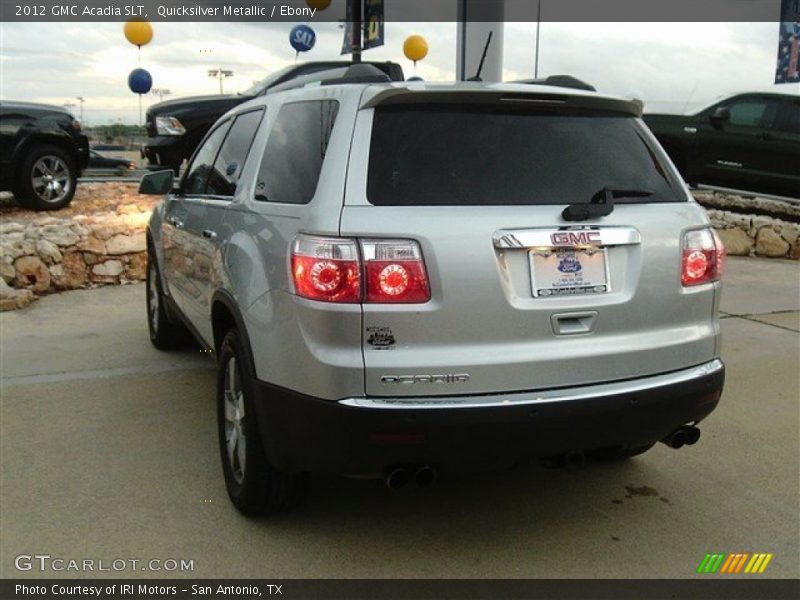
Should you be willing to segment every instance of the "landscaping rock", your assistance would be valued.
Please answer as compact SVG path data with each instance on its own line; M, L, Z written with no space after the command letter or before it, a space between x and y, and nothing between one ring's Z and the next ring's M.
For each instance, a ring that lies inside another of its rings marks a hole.
M0 311L12 310L24 307L31 303L35 298L33 291L26 289L16 289L11 287L2 279L0 279Z
M739 256L746 256L750 255L755 245L755 241L743 230L736 227L735 228L723 229L717 230L728 255Z
M61 289L75 289L83 287L87 281L87 267L83 257L80 252L73 251L64 254L62 263L63 269L63 276L57 283L57 287Z
M36 241L35 249L37 254L48 264L53 264L61 262L62 258L62 255L57 245L45 239L41 239Z
M790 248L789 243L785 240L771 227L767 226L760 229L757 234L756 241L756 254L760 256L773 257L782 257L786 256Z
M109 260L102 263L97 264L92 267L92 273L98 276L105 277L117 277L123 272L123 264L118 260Z
M131 235L116 235L110 238L106 243L106 253L110 255L121 255L141 252L146 250L146 239L144 231Z
M36 292L45 292L50 286L51 279L50 274L44 262L38 256L25 256L17 259L14 264L16 272L16 287L25 288L31 285Z

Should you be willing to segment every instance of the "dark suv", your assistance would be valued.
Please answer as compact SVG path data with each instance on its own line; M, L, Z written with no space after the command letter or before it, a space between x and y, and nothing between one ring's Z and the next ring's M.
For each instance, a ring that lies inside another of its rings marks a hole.
M17 102L1 102L0 107L0 190L13 192L18 202L25 207L37 210L55 210L67 205L74 196L78 177L88 164L89 148L87 137L82 134L79 122L64 109L51 105Z
M295 64L275 72L242 93L230 95L197 96L166 101L154 105L148 109L146 116L148 139L141 151L142 158L148 159L150 169L166 167L178 172L184 160L189 158L213 124L229 110L245 102L264 95L268 90L298 77L349 65L350 61L324 61ZM395 81L402 81L404 77L400 65L390 62L370 63Z
M800 99L795 95L771 93L746 93L723 99L691 116L658 114L644 115L644 120L663 146L686 181L691 184L706 184L749 191L800 197Z

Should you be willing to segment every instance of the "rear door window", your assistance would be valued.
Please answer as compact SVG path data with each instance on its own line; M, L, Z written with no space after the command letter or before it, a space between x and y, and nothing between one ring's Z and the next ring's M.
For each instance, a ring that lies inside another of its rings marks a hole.
M206 192L208 195L231 196L235 194L238 181L264 111L259 109L241 114L235 120L220 150L208 179Z
M685 202L681 185L667 167L662 153L650 141L639 119L617 113L581 112L527 112L489 107L465 107L442 104L376 108L371 139L367 191L369 202L374 205L551 205L587 203L604 187L652 191L652 196L619 200L614 202Z
M182 187L184 193L188 195L204 195L206 191L206 184L217 154L231 124L229 120L218 126L203 142L197 151L188 168Z
M339 107L338 101L324 100L292 103L281 107L269 136L256 183L256 200L292 204L307 204L315 194L323 162Z
M787 100L783 102L782 109L782 117L778 123L777 128L788 133L800 134L800 100Z

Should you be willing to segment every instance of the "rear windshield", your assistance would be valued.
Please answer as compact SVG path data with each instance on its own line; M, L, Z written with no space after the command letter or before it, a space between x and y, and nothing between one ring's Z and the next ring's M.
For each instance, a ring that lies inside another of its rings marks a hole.
M647 141L643 126L636 118L615 113L545 112L537 113L470 107L417 105L376 108L371 140L367 196L372 205L538 205L587 203L603 188L650 191L650 196L618 199L614 202L685 202L680 184L667 168L661 153Z

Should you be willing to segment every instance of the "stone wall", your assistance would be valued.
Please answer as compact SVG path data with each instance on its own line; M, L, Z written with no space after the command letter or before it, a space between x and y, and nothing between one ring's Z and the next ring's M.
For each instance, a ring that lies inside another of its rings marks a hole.
M138 196L134 187L115 185L113 196L114 200L101 207L93 206L91 214L73 214L62 217L62 211L54 213L33 213L7 208L0 217L0 310L8 310L25 306L39 295L97 285L125 283L144 280L147 267L145 231L155 199ZM77 213L74 206L69 206L69 212Z
M693 194L698 202L705 207L712 225L718 232L729 255L800 259L800 205L774 200L759 198L744 198L738 195L698 191Z
M145 228L157 198L137 195L133 184L83 184L72 204L58 213L44 214L21 210L12 204L0 205L0 310L19 308L33 301L37 296L53 292L107 284L121 284L145 279L146 270L146 249ZM713 226L718 230L729 254L800 259L800 205L756 198L743 198L735 195L698 191L694 196L707 210Z

